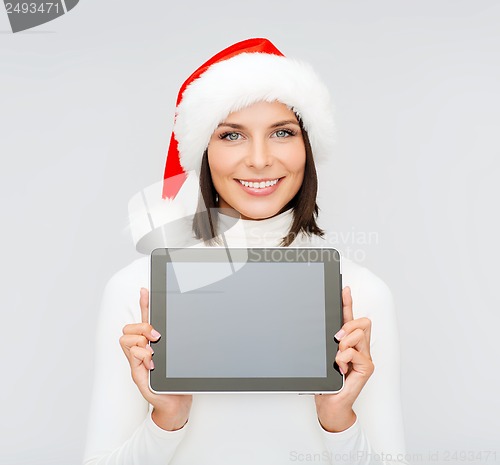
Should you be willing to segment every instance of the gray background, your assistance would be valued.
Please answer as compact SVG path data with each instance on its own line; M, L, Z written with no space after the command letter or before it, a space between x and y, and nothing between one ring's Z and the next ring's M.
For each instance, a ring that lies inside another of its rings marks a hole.
M253 36L268 36L285 54L309 60L328 83L337 106L338 144L330 164L319 169L323 226L339 234L338 249L381 276L394 291L401 334L403 404L408 451L416 457L411 463L439 463L447 452L496 450L496 460L475 460L468 463L500 463L500 414L497 334L500 323L498 284L498 182L500 78L500 3L496 0L342 0L270 2L148 2L84 0L69 13L32 31L11 34L6 15L0 12L0 66L1 239L2 356L0 464L79 464L83 451L91 385L94 331L102 289L110 275L136 257L127 231L127 202L132 195L161 178L172 125L175 101L180 84L202 62L229 44Z
M232 273L229 263L167 263L167 309L166 328L159 329L165 336L167 346L166 369L167 377L184 378L310 377L326 377L325 300L324 263L245 263L235 267L237 271ZM179 291L183 281L199 282L199 275L219 276L223 278L202 287L189 286L191 292L186 293ZM229 267L223 275L220 269L225 266Z

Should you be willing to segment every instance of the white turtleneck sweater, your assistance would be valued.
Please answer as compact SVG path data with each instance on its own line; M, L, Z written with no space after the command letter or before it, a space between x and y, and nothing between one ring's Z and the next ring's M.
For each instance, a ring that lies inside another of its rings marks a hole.
M375 370L353 406L358 420L347 430L336 433L326 432L318 422L313 395L281 394L194 394L189 420L183 428L174 432L162 430L151 419L151 407L142 396L131 378L129 364L119 345L122 328L127 324L140 322L139 291L141 287L149 288L149 256L135 261L112 277L105 288L96 338L95 376L84 465L281 465L297 463L356 464L407 463L404 459L405 447L400 401L399 348L396 316L391 292L384 282L367 269L347 259L342 258L343 284L351 287L354 319L364 316L372 319L371 352ZM251 247L277 246L289 229L292 218L292 209L271 218L257 221L236 219L220 214L220 229L228 246ZM291 246L328 246L328 240L317 237L299 236ZM188 246L204 246L189 241L190 231L186 232Z

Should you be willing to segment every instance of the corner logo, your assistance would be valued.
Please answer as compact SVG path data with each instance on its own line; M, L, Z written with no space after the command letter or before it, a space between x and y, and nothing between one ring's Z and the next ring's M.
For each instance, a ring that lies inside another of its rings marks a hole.
M3 0L5 5L13 33L19 32L24 30L29 29L48 22L56 18L65 14L76 6L79 0L61 0L49 2L45 1L36 1L24 2Z

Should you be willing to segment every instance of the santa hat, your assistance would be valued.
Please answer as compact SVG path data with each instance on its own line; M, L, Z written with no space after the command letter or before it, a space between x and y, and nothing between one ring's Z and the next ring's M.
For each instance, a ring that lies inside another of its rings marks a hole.
M199 173L202 156L215 129L231 112L239 110L259 101L271 102L277 100L291 107L301 119L309 137L315 161L322 161L331 153L334 136L332 109L328 90L309 64L295 59L285 57L270 41L264 38L252 38L232 45L212 57L194 72L182 85L178 94L174 127L170 141L164 176L163 198L174 198L181 186L183 176L178 176L192 169Z
M308 63L285 56L266 38L251 38L230 46L215 55L198 68L182 85L178 94L174 122L167 157L161 196L167 204L154 201L156 214L159 218L155 222L152 213L148 213L148 225L142 225L140 233L131 225L136 245L148 228L154 230L157 222L165 222L167 217L176 218L187 214L178 196L184 190L184 200L188 201L191 211L197 198L196 191L193 196L193 182L189 183L190 174L199 175L202 157L215 128L232 112L237 111L260 101L278 101L287 105L301 120L304 128L308 134L315 162L325 161L331 154L334 141L334 126L331 101L328 89ZM146 206L151 209L151 201Z

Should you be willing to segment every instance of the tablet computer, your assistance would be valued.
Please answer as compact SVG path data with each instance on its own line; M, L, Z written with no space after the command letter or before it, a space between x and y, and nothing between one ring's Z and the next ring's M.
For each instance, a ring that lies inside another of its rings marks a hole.
M344 378L334 361L338 348L334 335L342 325L342 288L341 257L337 249L312 247L229 248L221 247L198 248L163 248L154 250L151 255L150 286L150 322L163 336L153 344L155 369L150 372L150 389L156 393L249 393L262 392L318 394L339 392L343 386Z

